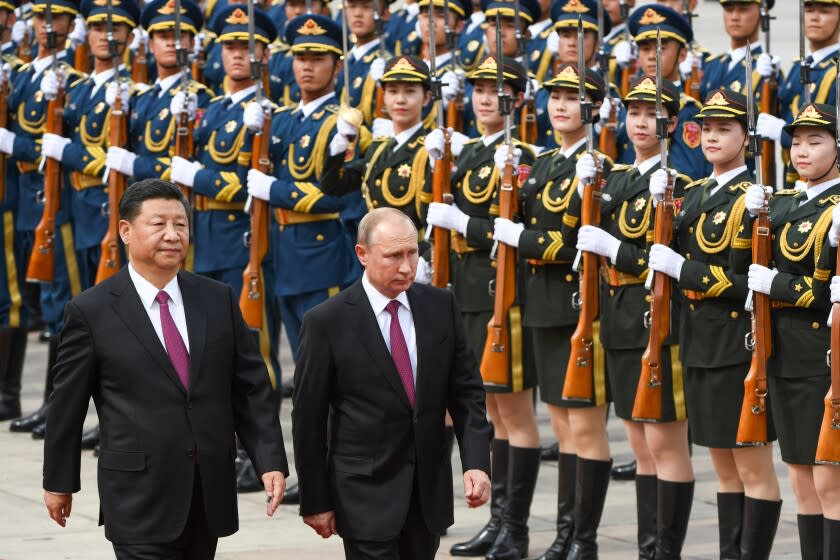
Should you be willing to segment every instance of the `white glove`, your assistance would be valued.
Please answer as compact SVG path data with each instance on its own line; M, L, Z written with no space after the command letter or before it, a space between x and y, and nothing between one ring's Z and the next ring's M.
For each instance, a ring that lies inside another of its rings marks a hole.
M375 118L372 124L371 133L375 137L379 137L384 136L391 137L395 136L393 124L392 120L384 118Z
M268 175L252 168L248 173L247 180L247 184L248 194L255 198L266 201L270 201L270 196L271 186L276 179L272 176Z
M339 115L336 122L336 128L337 134L345 137L348 141L357 137L359 133L359 130L357 126L347 121Z
M203 50L204 45L204 41L206 36L204 32L200 32L194 38L192 54L193 58L198 58Z
M583 198L583 193L585 184L596 176L597 171L594 158L591 154L587 153L579 158L576 163L576 174L578 181L577 191L579 196Z
M127 83L123 82L111 81L106 88L105 97L106 102L109 106L113 107L117 98L118 92L120 97L121 102L124 109L128 107L130 98L129 87Z
M0 67L0 86L2 86L6 79L6 78L10 76L11 70L11 65L8 63L3 63Z
M433 276L433 270L431 264L422 257L419 257L416 270L414 282L422 284L430 284Z
M596 226L584 225L579 230L576 248L581 251L584 251L610 258L615 263L621 242L612 235Z
M559 36L556 31L552 31L549 35L546 40L546 48L551 54L555 55L559 53Z
M767 53L762 53L757 60L756 65L756 69L762 78L768 78L775 75L780 68L781 60L778 56L772 56Z
M772 270L764 266L756 264L751 264L748 273L748 288L752 291L769 295L770 293L773 280L778 273L778 270Z
M831 281L830 286L830 302L835 303L840 302L840 276L834 276Z
M427 223L433 226L439 227L456 231L462 235L466 234L467 225L469 221L469 216L464 213L454 204L438 203L434 202L429 205L427 216Z
M840 204L834 207L832 214L832 225L829 231L828 236L831 247L837 247L840 240ZM0 135L0 149L2 149L2 135ZM0 129L1 132L4 129Z
M754 217L758 215L760 209L763 207L765 199L765 186L754 184L750 186L745 195L745 206L751 216Z
M62 156L65 146L71 143L71 140L62 136L50 133L45 133L42 138L42 154L45 156L60 162L62 161Z
M129 49L136 54L140 47L141 43L145 46L147 51L148 45L148 34L145 30L140 27L136 27L133 31L133 39L129 45Z
M45 70L40 85L40 89L44 96L48 100L54 100L61 85L57 74L51 70Z
M770 140L778 142L781 137L783 127L787 124L785 120L766 113L760 113L756 122L756 133L761 136Z
M497 148L494 154L494 160L496 168L500 171L504 170L507 161L508 151L508 147L503 144ZM513 148L513 167L515 168L518 166L522 152L520 148Z
M386 63L385 59L381 58L376 58L371 64L369 71L369 75L374 81L378 82L381 78L384 73Z
M659 169L652 174L649 183L649 191L652 197L654 206L654 208L663 197L669 184L667 171L663 169ZM676 171L672 169L670 170L672 177L676 177Z
M649 253L649 268L655 271L662 272L679 281L682 267L685 262L685 258L665 245L659 244L653 244Z
M69 33L67 37L71 42L72 46L75 48L85 43L87 34L87 30L84 19L81 15L76 15L75 17L73 30Z
M178 156L173 156L171 163L171 180L187 187L192 188L197 174L203 167L200 163L187 160Z
M430 161L436 161L442 159L443 155L445 141L444 134L442 129L437 128L431 131L425 138L424 145L429 155Z
M613 102L610 98L606 98L599 107L599 120L598 124L605 123L608 121L611 113L612 112Z
M12 28L11 35L11 40L18 45L22 43L24 40L27 28L27 23L19 18L14 24Z
M620 68L627 68L632 60L633 54L633 47L628 41L620 41L613 47L612 54Z
M265 118L265 113L263 107L261 107L259 103L251 102L245 108L243 112L243 125L250 131L256 133L262 130Z
M448 106L449 102L455 99L458 93L457 91L458 77L452 70L447 70L442 76L440 81L442 85L441 89L441 93L444 109Z
M194 93L189 93L187 99L186 108L185 106L185 97L188 95L181 91L174 95L170 103L170 113L177 119L185 109L185 107L189 116L189 120L194 120L195 118L197 107L197 95Z
M681 76L686 77L690 76L694 66L695 56L692 49L688 48L687 51L687 55L684 61L679 64L679 68Z
M515 248L518 248L521 235L526 226L521 223L516 223L504 218L496 217L494 223L494 230L493 239L499 242Z
M132 152L119 147L112 146L108 150L106 157L106 166L110 169L117 171L127 176L134 176L134 164L138 156Z
M329 153L331 157L346 153L350 146L350 142L344 135L340 134L335 134L331 140L329 146Z
M0 127L0 150L7 155L12 155L14 142L16 135L10 131L5 128Z

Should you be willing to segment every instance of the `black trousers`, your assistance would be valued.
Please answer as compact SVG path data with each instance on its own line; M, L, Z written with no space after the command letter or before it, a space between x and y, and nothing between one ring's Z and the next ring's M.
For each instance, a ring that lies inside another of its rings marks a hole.
M214 559L218 538L210 535L204 508L203 496L198 466L196 464L191 505L189 514L182 533L175 541L167 543L122 544L113 542L113 546L117 560L207 560Z
M363 541L344 539L345 559L350 560L433 560L440 544L440 536L431 532L426 525L422 515L418 491L415 485L406 521L398 537L389 541Z

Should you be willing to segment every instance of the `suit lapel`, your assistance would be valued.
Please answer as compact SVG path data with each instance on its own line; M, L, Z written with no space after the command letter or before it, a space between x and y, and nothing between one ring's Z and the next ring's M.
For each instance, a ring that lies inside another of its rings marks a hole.
M193 275L181 272L178 276L184 306L190 349L190 382L191 388L197 380L197 376L200 369L200 363L206 338L206 319L205 304L202 304L203 299L200 292L200 287Z
M180 391L187 393L177 374L154 328L131 280L127 267L123 267L112 290L112 307L123 322L128 330L132 332L137 339L176 386Z

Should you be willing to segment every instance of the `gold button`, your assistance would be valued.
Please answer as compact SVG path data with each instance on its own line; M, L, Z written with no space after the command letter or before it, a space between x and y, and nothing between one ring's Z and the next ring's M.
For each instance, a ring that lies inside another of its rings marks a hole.
M218 178L215 182L215 186L221 186L221 180L219 179Z
M157 164L155 166L155 171L161 171L161 165Z
M648 303L650 303L653 301L653 297L649 294L648 293L645 297L645 301Z
M695 304L691 303L689 305L689 309L692 311L696 310L695 309Z
M530 223L532 224L536 224L537 222L537 218L533 217L532 216Z
M494 260L490 262L492 268L497 268L497 261Z
M799 243L798 242L794 242L793 245L795 247L799 247Z
M107 186L103 188L103 192L107 194L108 192L108 188Z
M377 200L373 200L372 204L375 208L378 207L379 203Z
M236 220L236 216L233 214L228 214L227 219L230 222L232 222Z
M161 134L160 133L160 129L155 129L154 133L157 135Z
M375 183L376 186L380 186L381 184L381 179L377 179L376 178Z
M685 257L687 261L691 259L691 257L690 253L686 253Z
M220 145L223 147L225 147L226 143L225 141L220 141Z
M281 165L285 165L284 166L286 165L286 160L284 159L281 160Z
M610 288L609 290L609 294L610 296L614 296L615 294L615 292L613 288Z
M298 198L299 195L298 192L294 191L290 193L290 197L294 199Z
M615 220L616 216L615 217L615 213L613 213L610 215L610 219L613 220Z
M302 163L303 162L305 158L302 156L301 155L298 159L298 161Z
M772 240L775 240L776 239L776 235L774 234L772 234L771 237Z
M812 329L816 329L815 330L820 328L820 324L817 322L813 322L811 326L812 326Z
M733 311L730 313L730 317L733 319L737 319L739 317L739 313L737 311Z
M541 200L541 193L538 193L536 196L536 200Z
M691 234L695 233L694 232L694 228L692 225L690 228L689 226L688 232Z
M92 123L92 127L95 128L99 127L98 126L98 123L94 123L96 122Z
M324 235L319 233L319 234L316 235L316 240L319 241L324 241Z
M710 235L712 239L716 238L716 233L712 232Z
M574 278L572 274L568 274L565 276L565 280L568 282L572 282L574 279Z

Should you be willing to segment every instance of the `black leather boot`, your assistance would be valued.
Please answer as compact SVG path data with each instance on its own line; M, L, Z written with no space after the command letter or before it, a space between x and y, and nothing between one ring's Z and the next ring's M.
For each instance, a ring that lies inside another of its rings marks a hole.
M572 454L560 453L558 459L558 479L556 537L554 541L546 552L537 559L540 560L565 560L571 545L574 528L574 510L577 462L577 456Z
M594 560L598 559L597 532L601 518L611 474L612 460L605 461L588 459L578 457L577 477L575 503L575 528L573 540L567 560Z
M99 432L99 424L87 431L82 434L81 445L82 449L94 449L99 442L100 437Z
M509 445L507 440L493 439L491 446L491 478L490 519L484 527L471 539L465 542L453 545L450 549L451 556L484 556L495 541L501 527L502 517L506 501L506 491L508 467Z
M658 480L657 495L658 502L657 513L657 539L655 560L680 560L682 550L688 527L693 499L695 482L675 482Z
M639 553L639 560L654 560L657 538L657 526L658 488L656 475L640 475L636 474L635 483L637 506L637 538Z
M614 480L632 480L636 477L637 463L634 459L628 463L617 465L612 469L611 475Z
M797 515L797 521L799 532L800 548L802 560L824 560L823 551L824 537L823 533L824 519L822 515L800 515Z
M22 328L0 328L0 421L15 419L21 416L20 396L22 371L27 341L27 331Z
M46 423L48 400L53 388L54 372L54 367L56 359L58 342L57 337L53 337L49 342L48 347L48 356L46 372L46 378L43 404L38 410L33 413L14 421L10 425L10 431L15 432L31 432L35 428Z
M744 505L743 529L740 548L742 560L765 560L769 559L781 512L782 502L757 499L746 497Z
M741 556L741 540L745 498L744 493L717 493L717 504L719 535L719 551L721 560L739 560Z
M824 558L831 559L840 558L840 520L824 518L823 535Z
M523 448L511 446L509 450L509 460L507 484L508 495L502 519L502 526L493 545L485 556L486 560L519 560L528 556L529 540L528 520L540 464L540 448Z

